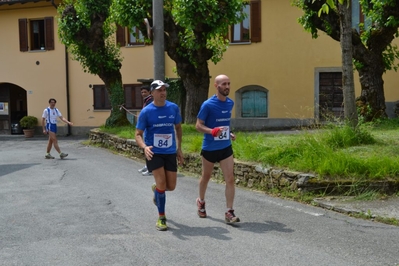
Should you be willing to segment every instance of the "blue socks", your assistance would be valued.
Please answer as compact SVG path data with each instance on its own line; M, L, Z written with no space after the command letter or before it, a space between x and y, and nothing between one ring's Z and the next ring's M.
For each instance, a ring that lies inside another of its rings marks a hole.
M165 214L165 210L166 196L165 191L162 191L157 188L156 187L154 194L156 202L156 203L158 210L160 216L164 216Z

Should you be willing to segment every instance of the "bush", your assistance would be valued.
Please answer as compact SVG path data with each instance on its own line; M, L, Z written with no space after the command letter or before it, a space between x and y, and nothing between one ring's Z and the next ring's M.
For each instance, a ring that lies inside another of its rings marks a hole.
M20 123L21 127L27 129L33 129L38 123L38 119L36 117L32 116L23 116L25 117L21 118Z

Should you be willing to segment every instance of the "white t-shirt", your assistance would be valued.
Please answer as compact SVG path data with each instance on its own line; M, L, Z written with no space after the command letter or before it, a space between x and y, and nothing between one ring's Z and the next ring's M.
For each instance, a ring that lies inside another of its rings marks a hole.
M62 116L61 112L56 108L52 109L50 107L46 107L48 108L44 109L42 116L42 118L45 118L47 123L56 124L57 124L57 118Z

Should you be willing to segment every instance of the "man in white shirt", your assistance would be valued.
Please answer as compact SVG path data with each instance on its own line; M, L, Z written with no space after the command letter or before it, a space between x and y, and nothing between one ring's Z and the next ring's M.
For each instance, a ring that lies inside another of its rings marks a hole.
M69 125L74 125L72 123L62 116L61 112L55 107L56 101L54 98L50 98L49 101L50 106L44 109L42 117L42 121L43 133L49 135L47 147L47 152L45 156L46 159L55 159L50 153L53 145L62 160L69 155L65 153L62 153L59 147L58 142L56 135L57 131L57 118L59 117L61 120Z

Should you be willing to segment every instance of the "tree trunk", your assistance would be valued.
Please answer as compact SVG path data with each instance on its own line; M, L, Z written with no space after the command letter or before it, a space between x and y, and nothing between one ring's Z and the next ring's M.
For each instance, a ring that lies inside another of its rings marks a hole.
M110 99L112 109L110 116L106 121L105 125L108 127L115 126L122 126L131 124L127 119L125 110L119 107L124 103L124 93L122 83L122 79L120 71L121 67L121 59L114 52L114 47L109 46L105 39L107 35L104 29L109 15L109 8L112 1L104 0L100 1L80 1L84 6L89 9L88 19L90 20L90 27L79 27L75 25L86 25L88 21L80 17L77 12L73 3L68 4L63 11L61 19L69 23L69 27L66 31L72 30L73 34L69 41L78 47L72 50L74 55L81 64L92 74L98 75L104 83ZM96 5L96 9L90 9Z
M395 0L388 3L384 1L365 1L369 3L367 8L371 8L376 16L376 21L373 23L374 29L366 34L361 36L355 29L352 32L353 57L356 61L355 65L360 77L361 90L361 94L356 100L359 115L367 122L375 119L387 117L383 84L383 75L386 70L391 70L396 66L387 60L383 61L383 54L397 34L398 27L396 23L399 13L398 9L399 1ZM319 17L318 12L327 1L323 0L321 1L297 1L304 5L302 8L306 13L301 19L303 25L311 25L311 27L305 27L312 32L314 39L317 35L317 30L322 30L335 40L340 42L340 16L335 12L324 13ZM386 53L387 57L392 56L396 57L393 51Z
M360 78L361 90L361 95L357 99L357 106L359 110L359 115L362 116L365 122L373 121L374 119L383 118L387 118L384 91L384 82L383 80L384 66L382 58L374 58L379 56L371 55L366 61L370 63L368 64L358 70Z
M119 71L115 71L114 73L100 74L100 78L104 81L106 90L107 90L110 99L111 107L111 111L110 115L107 119L105 125L107 127L111 127L126 126L130 124L126 116L126 110L120 107L125 103L124 94L121 75Z
M354 82L353 70L352 55L352 31L351 4L347 5L349 4L345 0L343 4L338 4L339 13L340 17L340 35L341 33L340 41L342 54L342 63L343 73L342 78L344 101L344 115L345 119L353 128L357 126L358 121L357 116L355 97Z
M177 67L177 71L181 79L186 90L186 98L185 113L184 115L185 119L185 123L190 124L195 124L199 110L203 102L208 99L209 83L210 85L209 78L210 80L208 66L206 61L196 67L190 64L186 64L176 63Z

